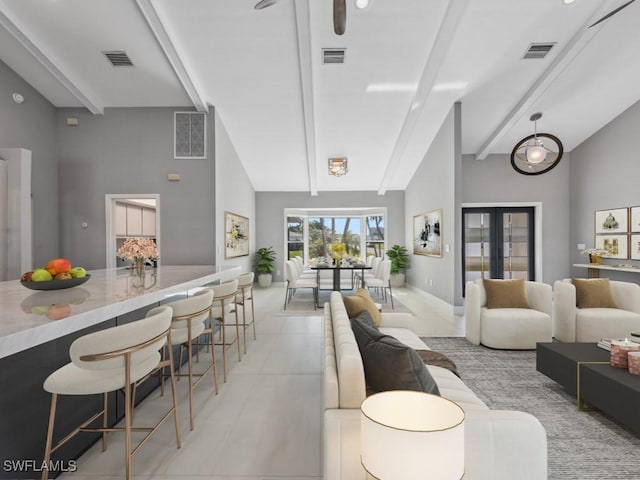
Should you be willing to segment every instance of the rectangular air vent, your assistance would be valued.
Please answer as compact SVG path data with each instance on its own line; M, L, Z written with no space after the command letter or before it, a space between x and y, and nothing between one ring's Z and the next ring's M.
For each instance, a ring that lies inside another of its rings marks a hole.
M344 62L346 48L322 48L322 54L323 64L343 64Z
M523 59L542 59L546 57L546 56L556 43L552 42L550 43L533 43L529 45L522 58Z
M199 112L174 112L174 159L206 159L206 114Z
M125 51L106 51L102 52L113 67L130 67L134 66L128 55Z

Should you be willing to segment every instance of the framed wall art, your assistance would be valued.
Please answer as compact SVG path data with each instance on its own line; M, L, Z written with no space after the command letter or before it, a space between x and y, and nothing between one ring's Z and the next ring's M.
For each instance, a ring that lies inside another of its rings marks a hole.
M640 234L632 234L630 237L630 258L633 260L640 260Z
M595 248L607 250L609 254L602 257L607 258L628 259L628 236L626 235L595 235Z
M442 257L442 238L441 234L442 228L442 209L436 209L413 216L413 235L414 243L413 254L438 257Z
M634 207L630 207L630 226L629 231L633 233L637 232L640 233L640 206L636 206Z
M225 259L249 255L249 218L229 212L225 212Z
M613 234L618 233L628 233L628 208L619 208L617 209L599 210L595 211L594 226L595 234L604 234L609 233Z

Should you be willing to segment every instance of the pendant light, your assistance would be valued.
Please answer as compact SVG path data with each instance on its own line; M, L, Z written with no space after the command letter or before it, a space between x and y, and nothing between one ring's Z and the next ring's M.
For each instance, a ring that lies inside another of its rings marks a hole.
M511 152L511 165L517 172L526 175L537 175L548 172L558 164L563 154L563 147L562 143L556 136L546 133L537 133L537 121L542 117L542 113L535 113L530 117L530 121L534 122L534 134L526 137L519 141Z

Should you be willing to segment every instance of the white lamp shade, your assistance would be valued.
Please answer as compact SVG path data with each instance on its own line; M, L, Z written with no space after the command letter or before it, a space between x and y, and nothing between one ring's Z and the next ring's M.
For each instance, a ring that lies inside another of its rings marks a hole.
M383 480L414 480L418 478L425 478L443 480L460 480L464 473L464 412L457 404L440 396L414 391L389 391L370 396L361 404L361 460L366 471L375 478Z
M531 163L538 164L544 161L547 153L545 148L540 145L533 145L526 148L526 157L528 162Z

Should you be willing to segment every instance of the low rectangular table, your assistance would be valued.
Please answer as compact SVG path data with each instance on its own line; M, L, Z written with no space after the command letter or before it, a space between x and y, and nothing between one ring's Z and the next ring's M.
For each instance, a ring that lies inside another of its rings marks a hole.
M640 434L640 408L640 376L630 374L627 370L609 366L610 352L599 347L594 343L568 343L552 342L552 343L537 343L536 369L561 385L577 397L578 409L584 409L585 402L605 413L637 434Z

